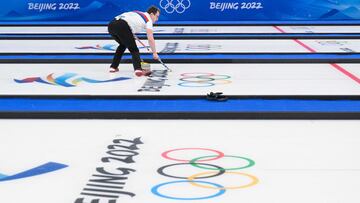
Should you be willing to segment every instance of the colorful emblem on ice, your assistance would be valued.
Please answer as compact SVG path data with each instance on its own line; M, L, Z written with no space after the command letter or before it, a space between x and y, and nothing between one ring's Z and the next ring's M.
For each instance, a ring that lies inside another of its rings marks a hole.
M94 46L90 46L74 47L77 49L85 50L89 49L100 50L110 51L114 51L116 50L118 45L114 44L110 44L100 45L98 44ZM143 49L145 48L147 49L151 47L149 46L145 46L147 47L142 46L138 46L139 49Z
M245 189L254 186L259 183L259 179L255 176L251 174L240 171L252 167L256 164L252 159L246 157L234 155L227 155L220 151L214 149L202 148L179 148L166 151L161 154L162 157L173 162L160 168L156 171L164 177L171 178L172 180L160 183L152 187L151 192L155 195L162 198L173 200L191 201L198 200L205 200L217 197L223 195L226 191L231 190ZM225 181L223 176L227 176L234 181ZM200 155L202 151L206 155ZM224 181L229 185L223 185Z
M196 72L192 73L185 73L181 74L180 83L178 83L179 86L186 87L208 87L216 85L224 84L228 84L232 82L229 80L231 77L227 75L219 75L212 73L205 73Z
M40 175L58 170L68 167L69 166L59 163L53 162L49 162L42 165L26 170L23 171L12 175L8 175L0 174L0 182L13 180L31 177L34 176Z
M45 78L44 79L40 77L31 77L19 80L20 79L14 79L15 82L20 83L31 83L36 82L50 85L54 85L66 87L74 87L78 85L78 84L82 82L93 83L104 83L120 81L131 79L132 78L126 77L120 77L108 80L97 80L85 77L78 76L78 74L74 73L66 73L57 77L54 77L54 73L51 73Z
M96 44L98 45L92 46L88 46L76 47L74 48L79 49L85 50L87 49L102 50L115 51L117 47L117 45L113 44L106 44L102 46L103 45Z

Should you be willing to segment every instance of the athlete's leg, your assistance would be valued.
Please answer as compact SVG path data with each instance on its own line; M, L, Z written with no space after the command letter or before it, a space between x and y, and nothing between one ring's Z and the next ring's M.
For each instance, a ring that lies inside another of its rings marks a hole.
M112 34L113 39L119 43L119 46L117 48L112 61L111 68L115 69L119 69L118 68L119 65L124 52L125 52L126 48L126 46L122 44L120 40L117 36L113 35Z
M118 71L118 67L119 65L124 52L125 52L126 48L126 46L122 41L120 36L122 31L125 30L126 27L123 22L121 22L117 20L114 20L110 22L108 26L108 31L109 33L112 37L119 45L117 48L113 58L112 63L110 67L110 72L116 72Z

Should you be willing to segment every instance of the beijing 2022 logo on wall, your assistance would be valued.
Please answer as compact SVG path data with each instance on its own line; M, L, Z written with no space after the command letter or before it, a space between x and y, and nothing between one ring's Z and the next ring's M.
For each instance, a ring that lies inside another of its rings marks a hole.
M181 14L185 12L189 7L190 9L191 4L190 0L160 0L160 4L159 2L160 7L166 11L167 13L171 14L175 12L176 13Z

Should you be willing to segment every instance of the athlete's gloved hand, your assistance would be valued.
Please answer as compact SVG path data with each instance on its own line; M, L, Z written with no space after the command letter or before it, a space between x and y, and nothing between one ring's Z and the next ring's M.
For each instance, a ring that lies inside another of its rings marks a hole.
M159 57L157 53L155 53L157 52L153 53L153 57L155 60L159 60Z

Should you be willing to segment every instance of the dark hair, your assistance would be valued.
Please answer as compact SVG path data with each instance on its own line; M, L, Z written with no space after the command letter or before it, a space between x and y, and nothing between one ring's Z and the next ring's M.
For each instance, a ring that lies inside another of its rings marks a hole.
M155 15L158 11L160 14L160 9L157 7L153 5L152 6L148 8L147 13L151 14L151 13Z

